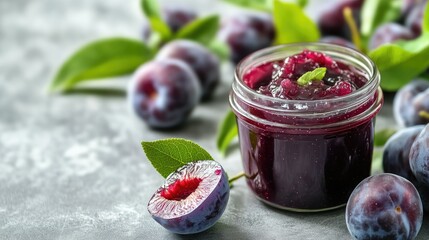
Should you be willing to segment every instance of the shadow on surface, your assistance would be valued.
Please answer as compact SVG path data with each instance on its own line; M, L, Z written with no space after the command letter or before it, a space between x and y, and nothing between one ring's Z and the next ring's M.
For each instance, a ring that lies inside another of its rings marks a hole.
M194 240L195 239L236 239L234 240L243 239L251 239L251 236L250 236L245 232L241 230L235 226L220 222L217 222L214 226L207 230L203 232L189 235L185 235L171 234L171 239L180 239L178 240L184 239L182 240L190 239Z
M331 228L334 227L338 229L338 232L344 231L348 231L347 230L345 219L345 206L336 209L319 212L295 212L284 210L279 209L269 205L261 201L261 205L266 207L275 212L286 216L292 218L311 224L324 225L329 225Z

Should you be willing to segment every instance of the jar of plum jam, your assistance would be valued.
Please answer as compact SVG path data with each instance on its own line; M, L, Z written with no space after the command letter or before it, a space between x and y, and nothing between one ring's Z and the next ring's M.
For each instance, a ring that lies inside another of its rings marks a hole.
M237 66L230 96L230 103L237 119L240 147L247 184L258 198L272 206L293 211L323 211L343 206L354 188L362 180L370 175L373 146L375 116L383 105L383 95L379 86L380 76L375 64L366 56L350 48L320 43L303 43L271 47L256 52L243 59ZM307 75L307 82L302 84L303 75Z

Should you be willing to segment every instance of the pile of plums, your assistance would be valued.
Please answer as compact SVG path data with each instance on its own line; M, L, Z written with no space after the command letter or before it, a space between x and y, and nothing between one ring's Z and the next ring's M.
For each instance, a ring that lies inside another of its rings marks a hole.
M383 158L383 168L385 172L396 174L405 178L412 182L420 191L424 201L429 196L425 190L429 188L429 113L429 81L417 79L407 84L396 93L393 104L393 110L395 119L399 125L403 128L396 132L386 143L384 147ZM425 209L429 211L429 204L424 204Z
M423 221L423 210L429 213L429 92L429 81L417 79L404 86L396 93L393 104L393 110L396 121L403 128L396 132L385 144L383 154L383 169L385 173L373 176L360 183L351 195L346 208L346 216L347 226L351 234L358 239L415 239Z
M200 101L209 101L212 97L216 88L220 81L220 59L201 44L187 40L174 40L164 44L157 53L155 59L142 65L134 74L128 88L128 97L130 104L136 113L153 129L169 129L178 127L184 124L192 111ZM255 51L270 46L274 38L274 26L270 15L265 13L246 13L224 18L218 33L218 39L226 44L229 48L232 63L238 63L242 58ZM161 15L173 33L177 31L198 17L196 13L188 9L172 8L164 8ZM147 23L143 29L143 40L149 41L152 31Z

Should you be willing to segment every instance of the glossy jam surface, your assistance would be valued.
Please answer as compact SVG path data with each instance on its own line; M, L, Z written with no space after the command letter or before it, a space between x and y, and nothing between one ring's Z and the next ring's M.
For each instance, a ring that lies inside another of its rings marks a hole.
M303 52L289 57L283 60L265 63L251 69L243 76L243 80L246 85L260 93L265 95L283 99L300 100L309 100L328 99L349 94L361 87L367 82L367 78L356 69L341 62L333 60L332 58L320 52L305 50ZM305 73L321 67L327 68L326 73L321 81L312 81L309 85L301 86L296 81Z
M370 175L373 141L374 121L372 115L345 125L328 129L322 128L315 128L307 129L307 126L314 126L344 121L365 111L375 102L376 95L371 100L355 109L336 116L324 116L319 119L309 119L292 116L280 116L276 113L257 108L244 102L239 103L245 111L264 121L258 121L238 115L237 121L238 125L241 152L248 185L259 198L274 206L291 210L302 211L317 211L339 207L345 204L351 192L360 181ZM342 62L336 61L322 53L305 50L303 52L285 59L257 65L242 75L242 81L248 86L260 94L271 96L276 98L307 101L330 99L350 94L365 85L369 78L353 67ZM324 77L321 81L305 86L298 85L297 80L301 75L318 67L326 67L327 71ZM274 126L264 123L265 119L268 122L280 122L285 124L289 127ZM330 111L331 105L326 105L326 112Z

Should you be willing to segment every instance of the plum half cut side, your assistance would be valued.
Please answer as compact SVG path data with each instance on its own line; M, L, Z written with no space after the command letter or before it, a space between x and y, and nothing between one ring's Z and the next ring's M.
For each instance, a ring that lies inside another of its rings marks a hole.
M189 163L183 166L168 176L164 184L157 190L148 203L148 210L154 219L165 228L170 231L181 234L191 234L201 232L213 226L225 210L229 197L229 185L227 176L224 170L218 162L210 160L204 160Z

